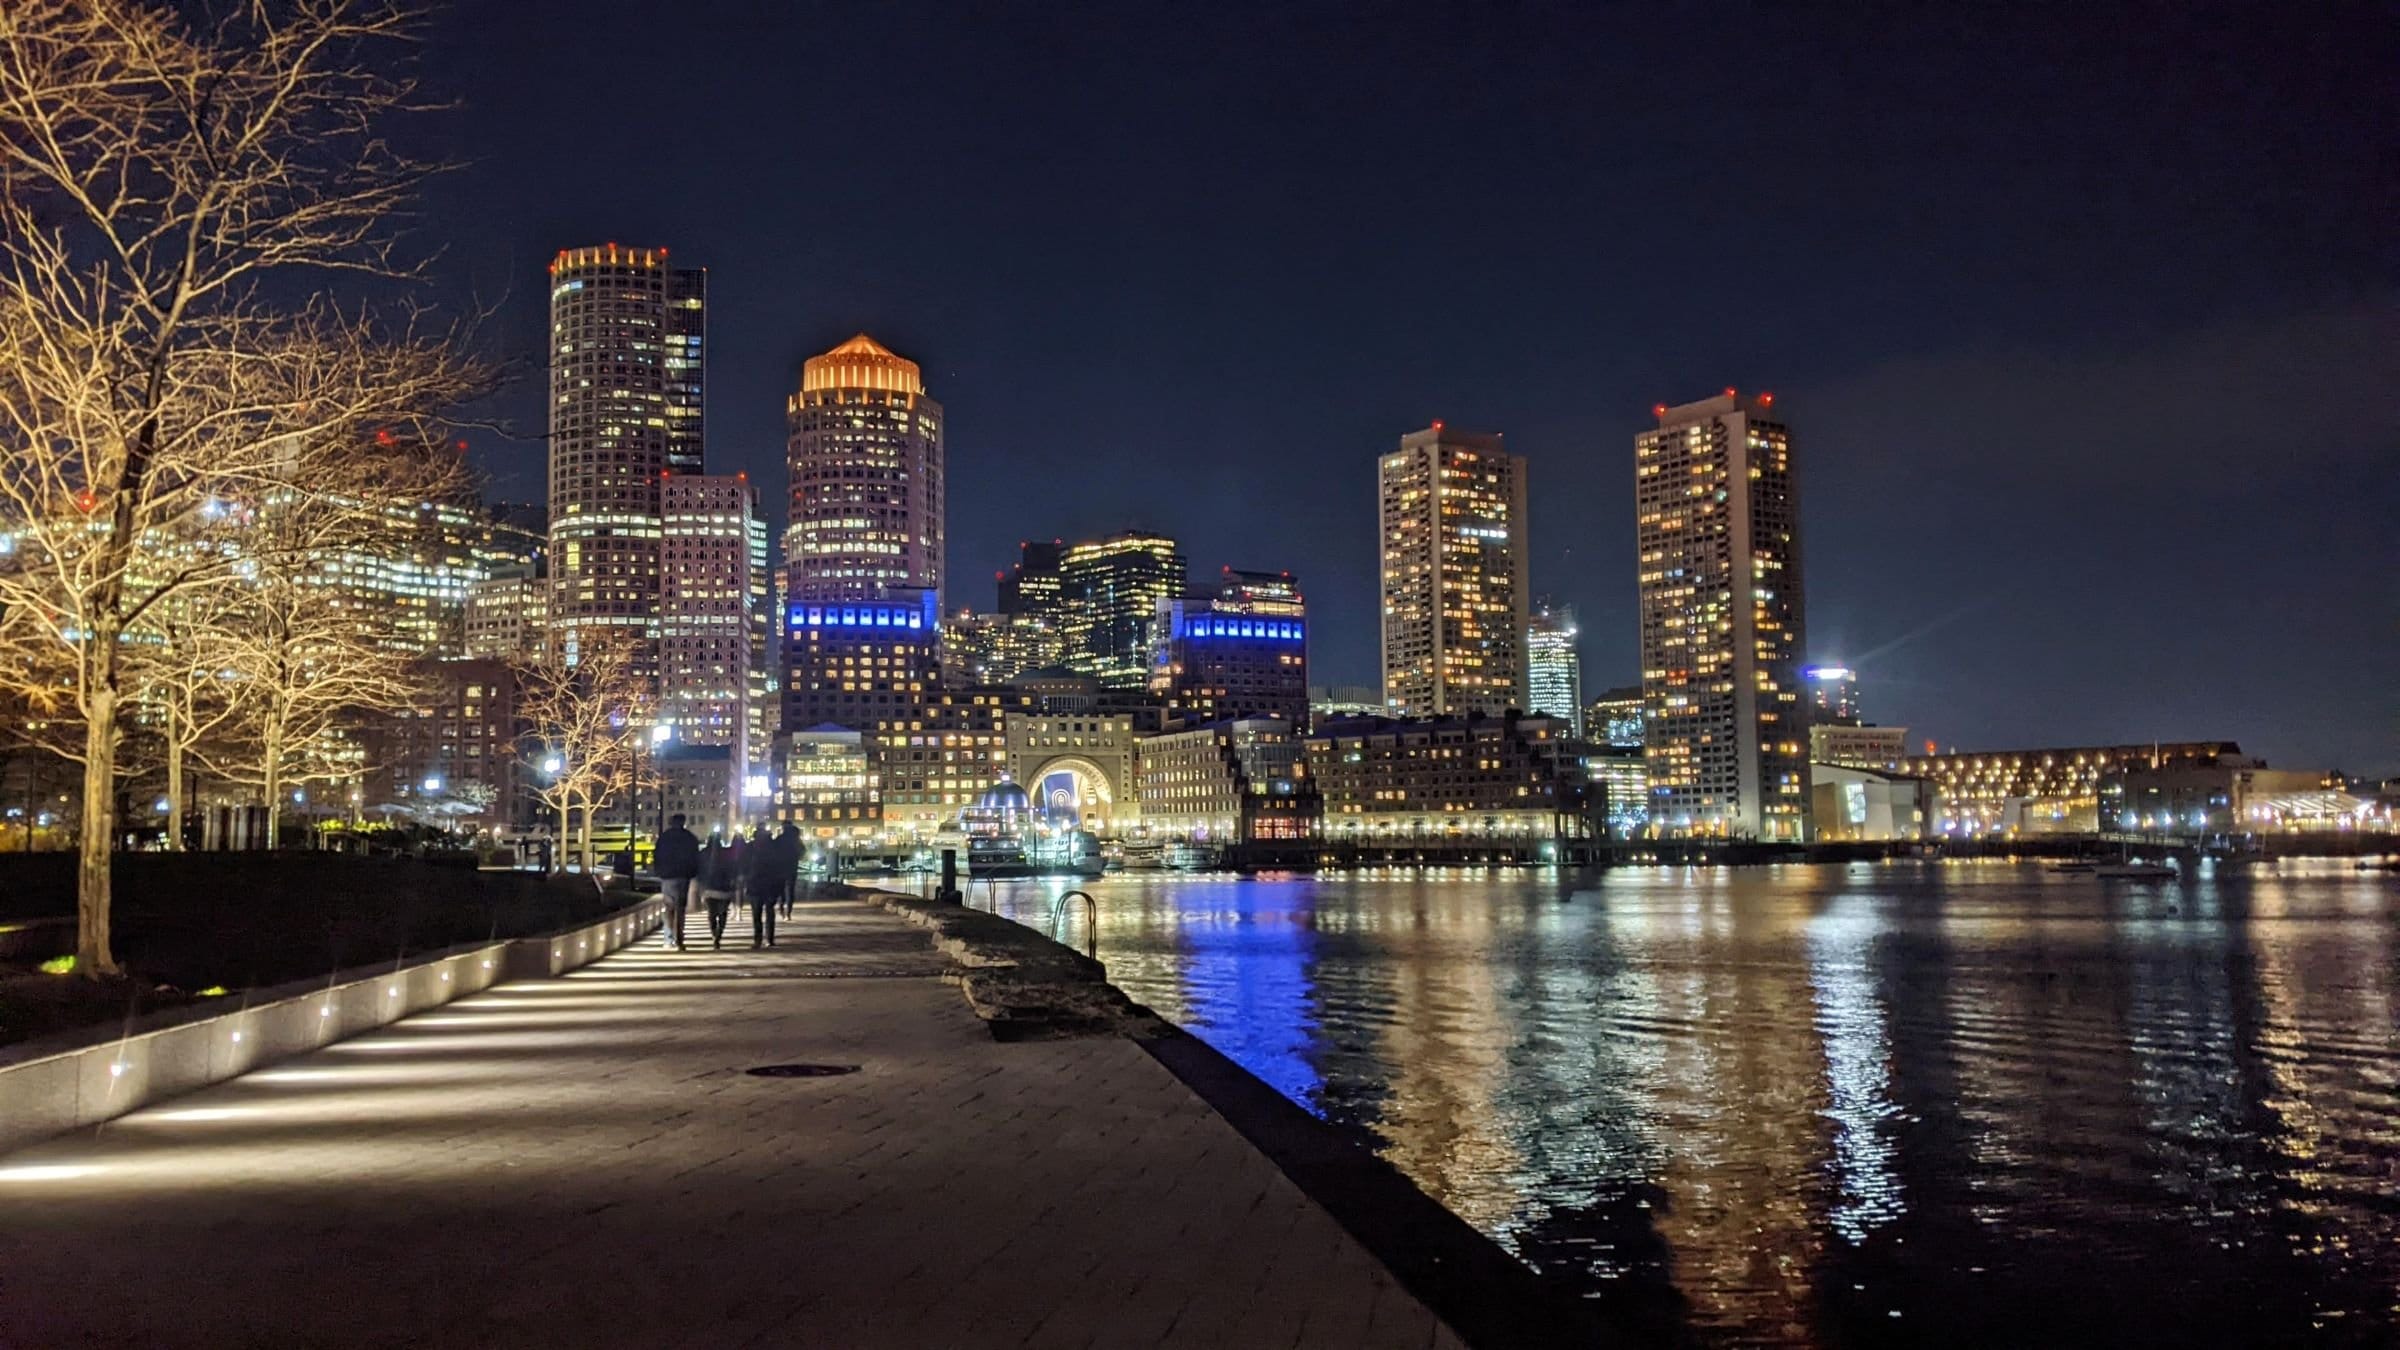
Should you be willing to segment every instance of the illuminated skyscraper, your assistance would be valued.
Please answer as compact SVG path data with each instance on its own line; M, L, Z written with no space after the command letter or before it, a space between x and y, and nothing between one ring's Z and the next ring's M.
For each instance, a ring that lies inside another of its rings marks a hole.
M1543 603L1530 614L1526 638L1526 711L1560 718L1569 724L1569 735L1580 738L1584 733L1578 642L1580 632L1572 609Z
M937 601L944 582L944 413L926 393L919 367L862 334L804 363L800 390L787 401L791 510L785 545L790 602L877 599L901 590L933 592Z
M670 373L669 340L684 328L697 333L703 311L673 307L703 295L701 275L672 269L665 250L609 246L562 250L550 265L551 342L549 494L552 623L572 654L580 632L593 627L621 627L656 636L660 585L660 485L673 453L698 454L700 379L698 347L678 345Z
M677 269L668 273L667 324L664 351L669 472L698 475L704 472L704 432L706 269Z
M1103 688L1137 690L1148 686L1154 654L1160 602L1184 595L1187 563L1173 539L1143 531L1129 531L1098 541L1078 544L1065 549L1060 563L1060 600L1067 666L1098 678Z
M1474 712L1496 715L1525 705L1523 661L1527 610L1526 472L1524 458L1504 451L1501 436L1453 432L1439 424L1401 438L1400 448L1379 460L1384 700L1391 714L1408 717L1454 716Z
M1806 710L1798 661L1805 639L1797 490L1788 427L1771 417L1772 394L1743 400L1730 388L1723 395L1677 407L1657 406L1658 427L1636 436L1637 539L1650 821L1661 832L1799 842L1807 838L1809 793Z
M743 475L673 475L667 477L662 492L663 547L660 644L661 718L681 743L734 746L731 764L737 768L765 760L754 723L766 640L765 532L756 492Z

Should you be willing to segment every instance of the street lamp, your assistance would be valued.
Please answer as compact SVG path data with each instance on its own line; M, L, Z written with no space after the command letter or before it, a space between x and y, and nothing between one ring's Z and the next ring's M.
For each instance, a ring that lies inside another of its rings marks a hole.
M437 793L441 791L443 786L443 779L438 775L428 775L422 782L422 789L428 793Z

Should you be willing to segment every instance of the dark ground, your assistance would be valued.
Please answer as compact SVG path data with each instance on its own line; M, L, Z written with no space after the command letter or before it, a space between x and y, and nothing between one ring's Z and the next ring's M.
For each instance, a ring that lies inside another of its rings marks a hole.
M55 940L0 962L0 1045L190 1002L212 988L237 998L245 991L474 942L554 931L622 905L622 896L604 896L585 878L546 880L528 873L487 872L404 859L361 859L330 852L295 853L125 854L116 858L115 952L129 978L102 982L38 972L40 961L74 951L72 924L44 931ZM73 915L74 857L62 853L0 858L0 922Z

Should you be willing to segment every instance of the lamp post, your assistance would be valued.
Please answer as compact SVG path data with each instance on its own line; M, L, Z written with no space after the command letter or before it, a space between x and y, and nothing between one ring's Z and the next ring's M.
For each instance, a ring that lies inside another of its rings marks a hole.
M650 730L652 769L659 774L656 789L656 809L654 815L654 834L663 832L665 815L664 774L660 766L663 762L663 748L672 737L674 729L671 724L661 721L653 725ZM637 801L639 787L637 775Z
M558 820L556 858L558 870L565 870L569 824L569 800L567 794L561 789L558 801ZM555 783L563 774L566 766L564 757L561 753L550 753L543 761L541 767L546 777Z

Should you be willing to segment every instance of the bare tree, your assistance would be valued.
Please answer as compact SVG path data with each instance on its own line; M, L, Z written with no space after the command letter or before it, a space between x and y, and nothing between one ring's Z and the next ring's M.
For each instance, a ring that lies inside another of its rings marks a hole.
M563 867L574 811L581 810L580 853L590 865L594 813L625 793L638 789L639 738L647 735L653 698L649 680L640 669L641 640L626 629L583 629L580 653L571 665L563 651L553 650L517 666L523 692L519 708L541 749L543 786L536 795L558 818L560 863Z
M385 61L409 36L411 15L393 0L239 0L201 22L150 0L12 0L0 5L0 533L11 540L0 581L7 642L50 652L21 663L0 652L0 678L52 679L37 694L80 726L84 769L77 970L97 979L118 973L109 938L109 852L117 831L118 742L128 694L126 646L181 591L228 578L247 556L234 527L246 511L325 495L374 502L414 491L429 469L430 417L477 391L484 372L451 333L421 330L413 313L390 325L363 306L277 300L343 272L373 283L412 273L394 252L396 223L429 166L394 150L374 129L387 115L420 106L414 83Z

